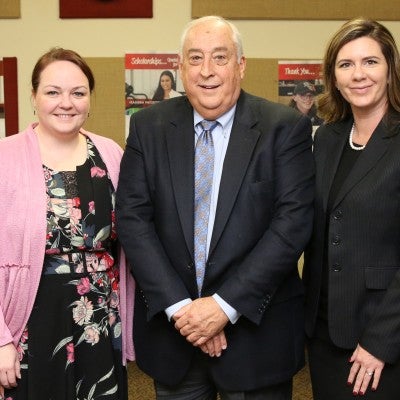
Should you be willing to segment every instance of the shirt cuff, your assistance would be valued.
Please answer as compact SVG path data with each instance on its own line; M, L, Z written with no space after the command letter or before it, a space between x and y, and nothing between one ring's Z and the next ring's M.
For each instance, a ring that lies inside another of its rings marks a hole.
M222 309L229 319L232 324L235 324L241 315L240 313L239 313L225 301L217 294L216 293L212 296Z
M193 301L189 298L182 300L177 303L174 304L165 309L165 312L169 321L171 321L172 316L180 309L184 306L191 303Z

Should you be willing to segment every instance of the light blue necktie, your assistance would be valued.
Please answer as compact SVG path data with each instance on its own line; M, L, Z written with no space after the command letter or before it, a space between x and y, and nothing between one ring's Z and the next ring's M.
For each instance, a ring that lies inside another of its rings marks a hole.
M214 164L214 148L212 136L212 131L219 123L215 121L202 120L201 124L203 131L198 138L195 150L195 177L194 232L194 255L196 271L196 277L199 295L201 294L205 271L208 224L211 198Z

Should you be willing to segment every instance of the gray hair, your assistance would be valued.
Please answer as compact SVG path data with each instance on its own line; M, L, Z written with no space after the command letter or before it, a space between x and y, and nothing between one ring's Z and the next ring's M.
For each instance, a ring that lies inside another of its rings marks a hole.
M189 32L191 29L205 22L209 22L213 21L222 23L229 27L232 33L232 39L236 48L237 57L237 61L239 64L243 54L243 50L241 34L235 25L222 17L218 16L206 16L190 21L185 27L181 36L179 55L183 60L183 48Z

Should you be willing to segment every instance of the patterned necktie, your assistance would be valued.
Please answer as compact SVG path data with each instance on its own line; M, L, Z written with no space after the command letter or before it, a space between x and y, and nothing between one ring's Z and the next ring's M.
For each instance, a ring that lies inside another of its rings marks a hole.
M196 277L199 295L201 294L205 270L207 241L208 225L211 195L214 164L214 146L211 132L219 123L215 121L202 120L201 124L203 131L198 138L195 150L195 193L194 216L194 253L196 272Z

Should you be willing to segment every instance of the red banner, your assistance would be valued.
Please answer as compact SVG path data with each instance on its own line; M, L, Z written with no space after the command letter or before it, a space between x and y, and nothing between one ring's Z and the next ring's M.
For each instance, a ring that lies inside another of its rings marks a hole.
M312 63L283 63L279 65L279 80L313 80L322 78L321 64L319 63L312 64Z
M140 54L142 53L134 54L129 54L129 53L125 55L125 69L135 69L133 70L142 69L147 69L145 70L154 69L177 69L179 64L179 58L177 54Z

